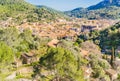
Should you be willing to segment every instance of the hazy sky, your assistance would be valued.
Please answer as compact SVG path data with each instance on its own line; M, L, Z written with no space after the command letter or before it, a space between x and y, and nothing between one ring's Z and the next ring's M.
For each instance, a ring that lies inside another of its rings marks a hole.
M25 0L33 4L40 5L45 5L52 8L59 10L64 11L70 10L78 7L85 7L83 8L90 6L90 5L94 5L103 0Z

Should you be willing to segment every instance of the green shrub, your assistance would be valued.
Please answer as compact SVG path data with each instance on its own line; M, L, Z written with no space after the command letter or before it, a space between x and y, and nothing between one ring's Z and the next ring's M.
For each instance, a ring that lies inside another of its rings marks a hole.
M0 64L2 64L6 65L12 63L14 60L14 55L12 49L3 42L0 42Z
M74 55L75 54L73 54L69 51L62 48L49 48L47 52L44 56L40 58L40 65L43 66L48 70L52 71L52 70L56 71L54 76L60 78L60 77L64 77L65 79L65 77L71 80L71 79L74 80L80 81L84 81L82 73L82 70L80 70L78 61L77 60Z
M100 59L98 64L104 69L109 69L111 67L109 63L105 60L101 59L101 61Z

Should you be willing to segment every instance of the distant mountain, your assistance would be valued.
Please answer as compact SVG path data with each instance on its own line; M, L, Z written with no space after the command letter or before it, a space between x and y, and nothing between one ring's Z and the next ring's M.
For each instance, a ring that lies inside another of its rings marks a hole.
M106 0L102 1L99 3L95 5L89 7L86 9L90 10L103 8L111 6L116 6L120 7L120 0Z
M84 9L82 8L77 8L70 11L66 11L65 14L69 15L68 16L81 18L96 19L104 19L102 18L109 19L120 19L120 0L105 0L97 4Z
M42 8L48 10L48 11L53 13L57 15L63 17L61 16L66 17L68 16L64 14L64 12L59 11L49 7L42 5L37 5L38 8Z
M42 7L38 6L40 7L31 4L27 2L24 0L0 0L0 20L6 20L10 18L17 23L20 23L18 24L22 23L22 22L27 20L27 22L42 22L40 21L47 22L54 21L60 18L64 18L66 16L62 16L64 15L60 13L55 10L52 9L47 7L41 6Z

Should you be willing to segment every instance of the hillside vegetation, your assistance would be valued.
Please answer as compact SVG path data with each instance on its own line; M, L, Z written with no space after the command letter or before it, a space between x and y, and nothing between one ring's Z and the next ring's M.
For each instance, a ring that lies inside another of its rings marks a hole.
M48 22L57 20L59 18L64 18L66 17L62 14L58 14L60 13L52 9L49 9L49 8L42 6L44 7L37 7L24 1L25 0L0 0L0 14L1 12L0 16L0 20L6 20L10 18L12 18L13 23L14 22L21 23L26 21L29 22L34 22L43 21Z
M9 76L13 75L13 73L16 73L12 80L19 80L23 78L27 80L32 80L51 81L55 81L53 80L60 81L58 80L65 81L81 81L90 80L94 79L99 81L102 79L101 78L106 80L104 81L110 81L110 78L106 72L107 69L111 69L112 65L113 64L109 65L112 61L112 64L114 59L115 61L115 57L113 57L114 52L107 53L107 52L104 54L111 54L112 59L110 63L104 56L106 56L101 54L100 48L104 50L104 46L109 46L109 49L113 49L112 48L116 49L117 46L119 46L119 34L117 30L120 26L119 24L117 24L112 27L105 30L99 31L101 32L91 31L88 35L86 34L80 35L76 41L72 41L63 39L58 40L60 41L57 45L57 47L51 47L47 46L48 42L52 39L42 38L32 34L32 33L33 32L28 29L27 29L22 32L19 31L14 27L3 29L0 30L0 54L1 58L0 63L1 61L0 74L0 79L3 80L8 79ZM90 71L88 72L89 76L91 76L92 77L86 78L86 69ZM28 55L27 60L28 61L24 60L23 56ZM106 40L112 37L117 39L113 40L115 41L110 40ZM18 65L20 61L23 64ZM26 70L25 69L25 73L23 69L30 68ZM84 54L86 50L87 54ZM106 31L110 30L109 31L109 32Z
M119 0L111 0L113 1L109 0L104 0L99 3L95 5L93 5L87 8L77 8L73 10L69 11L66 11L65 14L69 15L71 17L83 18L94 19L114 19L112 20L116 19L120 19L120 14L119 10L120 12L120 7Z
M110 27L104 27L110 25L113 21L103 20L96 20L76 19L74 18L68 21L66 20L67 18L63 13L55 10L51 8L44 6L35 6L26 2L23 0L0 0L0 26L2 22L4 24L0 28L0 81L114 81L112 80L120 81L120 54L119 50L120 42L120 23L116 23L116 24ZM104 10L102 8L97 11L101 10L100 13L104 13L106 16L108 11L106 9L113 8L117 10L118 7L109 7ZM82 11L86 14L86 9L80 8L74 10ZM95 14L92 15L92 18L89 14L85 15L85 14L79 17L86 16L90 16L89 18L94 19ZM6 23L10 23L10 26L7 26ZM109 18L113 18L113 16L108 16ZM81 31L85 29L90 31ZM90 10L92 14L93 10ZM12 27L11 23L14 23ZM97 12L96 10L96 14L98 14ZM113 11L110 13L114 13Z
M95 19L120 19L120 14L119 10L120 12L120 7L112 6L104 8L93 10L83 9L79 9L79 8L74 10L65 12L65 14L66 14L72 17L82 18Z

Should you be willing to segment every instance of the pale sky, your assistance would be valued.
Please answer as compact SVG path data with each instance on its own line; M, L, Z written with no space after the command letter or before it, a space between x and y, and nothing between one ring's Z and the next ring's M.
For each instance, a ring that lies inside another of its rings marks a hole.
M43 5L53 8L57 10L64 11L71 10L78 7L85 7L83 8L90 6L90 5L94 5L100 2L101 1L103 0L26 0L26 1L36 5Z

